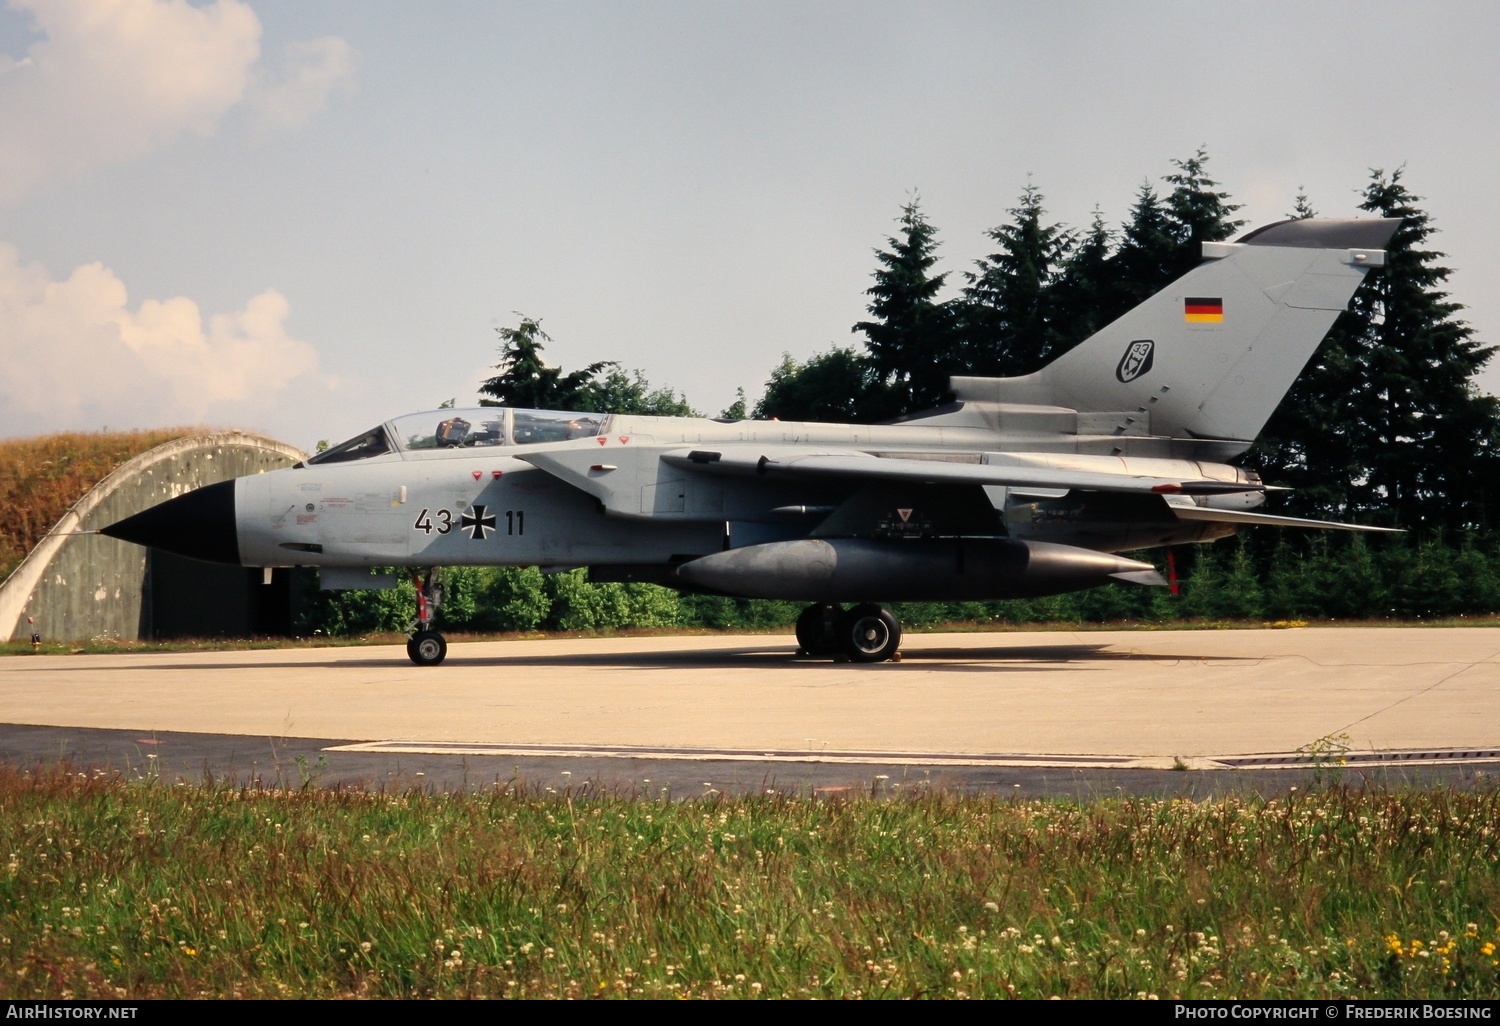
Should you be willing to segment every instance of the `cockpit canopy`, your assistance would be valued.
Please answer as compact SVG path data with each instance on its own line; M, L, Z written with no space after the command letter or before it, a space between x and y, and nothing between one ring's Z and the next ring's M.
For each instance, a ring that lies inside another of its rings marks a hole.
M517 409L502 407L452 408L410 414L397 418L309 458L307 464L326 464L366 459L392 452L454 451L483 447L516 446L598 436L602 432L607 415L581 412Z

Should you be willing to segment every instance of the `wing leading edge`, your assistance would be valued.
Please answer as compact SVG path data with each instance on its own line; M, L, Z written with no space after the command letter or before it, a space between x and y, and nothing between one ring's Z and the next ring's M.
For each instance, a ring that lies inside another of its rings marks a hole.
M822 479L842 478L876 482L927 484L943 483L1142 494L1207 495L1264 491L1259 483L1221 481L1203 477L1187 478L995 463L966 463L932 459L881 457L853 450L831 450L815 453L791 449L780 450L757 447L722 447L715 449L674 449L661 454L663 462L685 470L724 475Z

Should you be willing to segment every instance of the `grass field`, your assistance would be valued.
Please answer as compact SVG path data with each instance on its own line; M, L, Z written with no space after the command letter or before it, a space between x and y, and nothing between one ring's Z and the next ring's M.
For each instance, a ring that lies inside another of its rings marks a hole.
M1031 801L929 793L829 800L778 795L669 801L647 795L531 792L508 787L470 795L173 786L63 770L29 773L0 769L0 991L9 998L629 996L680 997L1500 997L1500 791L1312 790L1272 799Z

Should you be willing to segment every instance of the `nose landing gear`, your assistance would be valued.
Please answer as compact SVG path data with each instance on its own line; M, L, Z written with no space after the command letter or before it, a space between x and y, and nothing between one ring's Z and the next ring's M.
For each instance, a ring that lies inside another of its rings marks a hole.
M446 641L440 633L430 630L418 630L407 640L407 653L412 662L419 666L435 666L442 662L446 655L447 649Z
M447 651L446 641L441 634L430 628L433 618L442 601L443 591L440 568L431 568L425 574L417 573L413 578L416 589L417 607L417 618L407 642L407 653L412 662L419 666L436 666L445 659Z

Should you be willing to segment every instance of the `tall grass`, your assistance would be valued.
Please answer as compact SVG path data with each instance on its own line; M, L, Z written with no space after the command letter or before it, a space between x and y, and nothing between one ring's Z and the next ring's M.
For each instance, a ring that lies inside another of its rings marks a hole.
M8 998L254 996L1140 997L1499 996L1500 792L1322 790L1273 799L1033 801L932 793L824 801L776 794L669 801L575 790L552 794L508 787L467 795L168 786L85 772L0 773L0 992Z

